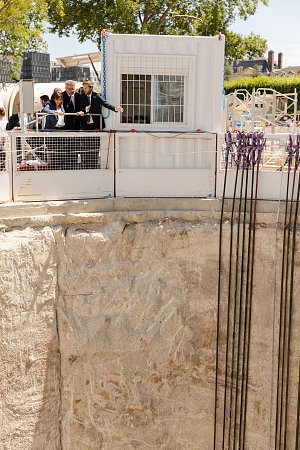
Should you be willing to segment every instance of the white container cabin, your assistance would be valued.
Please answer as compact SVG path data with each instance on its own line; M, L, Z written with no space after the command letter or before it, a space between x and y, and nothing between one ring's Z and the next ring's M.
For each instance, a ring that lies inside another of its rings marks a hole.
M102 84L106 84L106 96L108 101L115 104L121 104L125 110L122 115L111 114L107 121L107 127L118 130L127 131L133 128L140 131L168 131L195 132L195 130L220 132L222 121L222 99L225 38L221 35L215 37L136 35L125 35L109 34L102 44Z

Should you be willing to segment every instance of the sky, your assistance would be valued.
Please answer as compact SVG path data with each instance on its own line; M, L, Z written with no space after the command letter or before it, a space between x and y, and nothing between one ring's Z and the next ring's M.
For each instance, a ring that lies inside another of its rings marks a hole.
M231 30L246 35L253 32L268 40L268 49L274 51L275 61L279 52L283 52L283 67L300 65L300 34L298 31L300 16L300 0L269 0L269 6L267 7L260 5L256 14L245 21L239 19L232 25ZM80 45L75 36L60 38L53 34L46 34L45 38L48 45L48 49L52 61L57 57L84 53L93 51L97 51L97 46L89 40Z
M268 45L268 49L274 51L275 61L279 52L283 52L283 67L300 65L300 35L298 31L300 14L300 0L269 0L269 7L260 5L256 14L250 17L247 21L237 20L231 28L234 31L246 35L252 32L259 34L262 38L267 39Z

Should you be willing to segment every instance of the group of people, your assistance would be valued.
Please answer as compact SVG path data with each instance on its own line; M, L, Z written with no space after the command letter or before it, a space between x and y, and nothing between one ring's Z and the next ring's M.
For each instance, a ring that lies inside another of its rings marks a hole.
M55 88L50 98L46 95L41 96L40 100L43 107L41 111L40 122L41 129L49 131L54 130L77 131L81 130L88 131L97 131L105 128L105 123L102 113L102 106L114 112L123 112L122 106L114 106L109 103L99 94L93 91L93 82L90 80L84 80L81 92L75 92L75 83L72 79L65 82L65 90L63 91L59 88ZM6 126L6 130L15 130L20 128L20 113L12 114ZM27 124L35 121L27 119ZM18 110L20 105L18 103ZM35 128L33 126L28 128Z
M84 80L82 88L82 93L75 92L75 82L69 79L65 84L65 91L61 92L59 89L55 89L48 103L46 103L41 112L46 114L46 118L44 128L46 130L51 130L55 129L77 131L81 129L87 131L101 130L105 128L105 123L101 114L103 107L115 112L123 112L122 106L114 106L109 103L99 94L93 91L93 82L89 80Z
M90 80L85 80L79 93L75 91L75 82L71 80L65 81L65 91L55 88L50 98L45 94L40 97L42 108L38 117L38 128L42 131L99 131L105 128L105 123L102 113L102 106L114 112L123 112L122 106L113 106L108 102L99 94L93 91L93 82ZM85 137L78 135L78 137L70 137L66 140L62 140L57 137L47 138L47 146L51 156L51 168L55 170L60 170L73 169L79 167L78 163L80 159L80 166L87 169L98 168L100 145L100 137L96 135L85 136ZM8 121L3 122L1 129L1 108L0 111L0 129L13 130L20 130L20 104L18 103L18 113L11 115ZM36 129L36 120L34 116L24 115L24 124L26 129ZM25 139L29 145L37 140L37 138L29 137Z

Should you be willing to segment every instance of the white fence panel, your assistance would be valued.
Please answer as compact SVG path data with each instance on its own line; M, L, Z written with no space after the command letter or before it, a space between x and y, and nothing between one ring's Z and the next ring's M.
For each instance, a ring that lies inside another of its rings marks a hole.
M289 134L269 134L265 135L266 143L262 156L262 162L259 170L258 199L271 200L284 200L286 196L287 170L285 163L288 155L286 151ZM218 138L217 186L216 193L217 197L222 197L223 192L225 169L224 157L225 151L225 140L224 135L219 135ZM234 164L231 167L230 163L228 167L226 186L225 197L232 198L234 189L234 184L236 173L236 168ZM237 190L240 189L238 184Z
M212 133L127 133L116 133L116 197L211 197L215 195L215 171L216 149L216 135Z
M11 142L8 133L2 132L0 134L0 202L12 201L12 174L11 153L11 148L10 150Z
M58 132L37 132L18 133L12 132L13 180L13 200L18 201L35 201L92 198L109 197L114 196L114 174L113 135L108 133Z

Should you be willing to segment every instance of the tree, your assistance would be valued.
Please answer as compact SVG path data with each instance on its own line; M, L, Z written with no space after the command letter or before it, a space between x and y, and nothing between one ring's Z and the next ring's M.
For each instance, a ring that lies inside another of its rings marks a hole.
M266 41L253 34L246 38L228 30L237 16L246 19L255 13L260 3L267 5L268 0L169 0L62 0L62 9L53 8L50 2L48 8L50 27L50 31L57 32L60 36L68 35L75 32L81 42L89 38L99 44L101 29L108 29L116 33L132 33L200 35L215 35L219 32L224 33L227 38L226 53L229 58L235 59L255 53L255 56L262 56L266 49Z
M42 35L45 27L43 24L45 19L47 19L47 11L49 6L53 7L53 0L0 0L0 52L2 59L11 61L12 65L12 75L18 79L22 56L26 51L37 50L45 48L45 43L43 42ZM56 1L56 10L59 14L59 5Z

